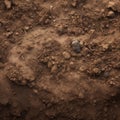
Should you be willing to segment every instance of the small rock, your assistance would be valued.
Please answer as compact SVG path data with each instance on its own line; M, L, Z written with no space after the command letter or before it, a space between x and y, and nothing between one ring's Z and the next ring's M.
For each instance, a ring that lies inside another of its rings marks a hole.
M109 48L109 44L103 44L102 46L103 50L108 50Z
M77 7L77 0L73 0L72 4L71 2L72 7Z
M53 6L51 4L50 7L50 11L53 10Z
M17 43L16 42L16 39L12 38L8 40L10 41L9 42L13 44Z
M18 84L22 85L26 85L27 83L27 81L26 80L22 80L18 82L21 82Z
M83 99L84 97L84 96L83 92L81 92L78 94L79 98Z
M110 76L109 72L105 72L105 73L102 75L106 78Z
M107 8L113 8L115 6L115 2L112 1L111 0L108 4Z
M113 67L116 69L120 69L120 62L118 63Z
M72 48L74 52L79 53L80 53L81 47L80 46L80 42L78 40L74 40L71 45L72 45Z
M13 35L13 32L11 31L4 34L6 35L4 36L9 37Z
M92 28L89 32L91 35L94 34L95 30L93 29Z
M70 53L65 51L64 53L63 51L63 55L65 59L70 59L71 56Z
M93 68L93 72L96 74L99 74L100 72L99 68Z
M36 95L38 92L38 90L37 89L33 89L33 91Z
M27 85L31 88L35 87L36 83L35 82L31 82L31 83Z
M56 72L58 68L57 69L57 65L54 65L51 69L51 73L55 73Z
M29 77L31 78L28 77L30 82L35 81L35 77L33 76Z
M70 69L75 69L76 66L75 66L74 62L70 61L72 62L69 63Z
M115 14L114 11L109 11L107 15L109 17L114 17Z
M53 63L49 61L48 64L48 68L51 68L53 64L51 64Z
M86 70L85 66L82 66L78 69L82 72L84 72Z
M24 26L26 27L23 29L28 30L30 29L29 26Z
M19 34L19 32L16 32L15 35L18 36Z
M5 5L7 9L10 9L12 7L12 3L11 0L4 0Z
M62 34L66 33L67 28L61 25L57 27L57 31L59 35L64 35Z
M72 11L68 14L73 15L75 14L75 11Z
M109 81L110 86L111 85L115 85L115 81L114 83L111 79L111 81Z
M34 86L37 84L34 82L32 82L31 85Z

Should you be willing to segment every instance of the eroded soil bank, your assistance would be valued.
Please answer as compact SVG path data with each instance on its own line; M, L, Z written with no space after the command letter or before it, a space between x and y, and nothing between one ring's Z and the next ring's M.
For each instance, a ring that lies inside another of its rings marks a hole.
M1 0L0 3L0 119L3 120L120 120L120 7L120 0L33 0Z

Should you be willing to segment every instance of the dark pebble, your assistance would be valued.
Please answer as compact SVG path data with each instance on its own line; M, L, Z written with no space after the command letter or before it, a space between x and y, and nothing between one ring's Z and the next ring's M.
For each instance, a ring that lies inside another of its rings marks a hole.
M74 52L79 53L80 53L81 50L80 43L78 40L74 40L74 42L73 40L71 45Z

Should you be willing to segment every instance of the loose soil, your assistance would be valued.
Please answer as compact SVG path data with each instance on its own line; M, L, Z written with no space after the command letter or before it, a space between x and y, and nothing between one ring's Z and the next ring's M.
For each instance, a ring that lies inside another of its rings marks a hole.
M3 120L120 120L120 7L120 0L33 0L1 0L0 3L0 73L0 119Z

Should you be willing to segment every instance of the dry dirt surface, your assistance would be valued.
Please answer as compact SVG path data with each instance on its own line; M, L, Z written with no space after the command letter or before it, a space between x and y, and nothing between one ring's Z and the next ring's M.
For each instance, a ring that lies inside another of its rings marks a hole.
M0 120L120 120L120 0L0 0Z

